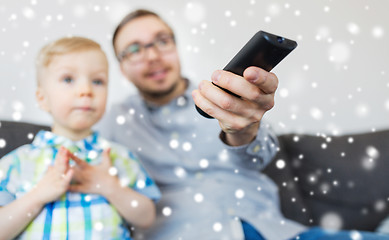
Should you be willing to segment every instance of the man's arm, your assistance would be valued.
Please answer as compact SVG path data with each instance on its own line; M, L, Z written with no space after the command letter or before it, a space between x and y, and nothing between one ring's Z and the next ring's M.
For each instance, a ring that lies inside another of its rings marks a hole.
M201 109L218 120L224 135L223 141L228 145L233 146L239 146L247 144L253 141L257 134L263 115L274 106L274 100L275 92L278 86L278 79L275 74L256 67L249 67L244 72L243 77L237 75L230 72L219 70L214 72L212 76L212 82L221 87L227 89L242 97L238 98L229 94L207 81L202 81L199 86L199 90L194 90L192 94L195 102Z

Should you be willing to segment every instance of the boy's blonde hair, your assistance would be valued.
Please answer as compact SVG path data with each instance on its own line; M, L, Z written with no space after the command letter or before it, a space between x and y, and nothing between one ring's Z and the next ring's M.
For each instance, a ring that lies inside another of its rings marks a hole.
M90 39L82 37L75 36L71 37L64 37L50 43L44 46L40 51L36 59L36 69L38 86L40 84L41 74L42 74L42 70L48 67L52 61L54 57L59 56L65 54L90 50L99 50L105 54L100 45L96 42Z

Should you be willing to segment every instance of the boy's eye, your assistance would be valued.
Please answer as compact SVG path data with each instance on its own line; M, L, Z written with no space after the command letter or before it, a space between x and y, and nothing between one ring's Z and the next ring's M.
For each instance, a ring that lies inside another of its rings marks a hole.
M164 46L168 44L169 39L166 38L168 37L162 37L158 38L155 42L156 44L160 46Z
M65 77L63 80L64 82L69 83L73 82L73 81L72 77Z
M93 79L93 84L98 85L104 85L104 81L100 79L95 79L94 81Z

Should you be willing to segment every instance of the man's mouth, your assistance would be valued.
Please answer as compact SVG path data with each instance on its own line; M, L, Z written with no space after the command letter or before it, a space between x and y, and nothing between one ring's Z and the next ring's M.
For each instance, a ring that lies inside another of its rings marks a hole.
M161 70L152 71L147 73L147 77L155 80L160 80L165 78L168 71L165 69L159 69Z

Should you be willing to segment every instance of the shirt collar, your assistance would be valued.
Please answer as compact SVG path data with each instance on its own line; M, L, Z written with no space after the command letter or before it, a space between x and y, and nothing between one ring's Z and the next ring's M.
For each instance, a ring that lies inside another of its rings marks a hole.
M175 107L182 107L187 105L190 100L191 102L191 93L195 88L194 84L186 78L184 78L184 79L186 83L186 89L183 94L177 97L168 103L162 106L158 105L148 102L142 98L145 105L147 109L151 112L157 111L162 109L166 107L168 108Z
M98 144L99 133L95 132L83 139L78 141L74 141L63 136L59 136L49 131L40 130L37 134L34 139L32 144L40 148L47 147L60 148L58 147L63 146L68 149L72 152L87 152L93 150L101 150Z

